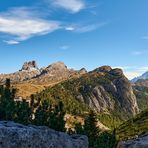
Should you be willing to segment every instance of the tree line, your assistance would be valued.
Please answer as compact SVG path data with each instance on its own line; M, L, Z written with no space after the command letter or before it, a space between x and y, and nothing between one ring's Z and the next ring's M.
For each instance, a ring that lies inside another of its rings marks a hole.
M4 120L17 122L22 124L27 125L31 124L39 126L47 126L58 131L66 132L65 125L66 122L65 122L64 118L66 113L64 110L64 105L61 101L56 105L49 102L49 100L41 98L35 99L34 95L31 95L30 102L30 103L25 100L19 101L15 101L16 95L16 89L12 87L11 88L10 79L7 79L5 85L1 85L0 88L0 120ZM97 126L97 116L95 112L94 111L90 111L88 115L86 116L84 121L84 125L78 124L75 125L75 132L76 134L80 134L87 135L89 140L89 146L92 148L115 148L117 144L116 135L115 136L115 131L111 132L101 132ZM66 131L69 133L70 133L70 131Z

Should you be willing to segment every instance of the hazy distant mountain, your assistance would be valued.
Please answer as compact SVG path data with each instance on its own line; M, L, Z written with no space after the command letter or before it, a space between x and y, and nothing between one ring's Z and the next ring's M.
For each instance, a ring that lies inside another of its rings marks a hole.
M139 80L144 80L148 79L148 71L146 72L140 76L135 78L130 81L134 83L137 82Z

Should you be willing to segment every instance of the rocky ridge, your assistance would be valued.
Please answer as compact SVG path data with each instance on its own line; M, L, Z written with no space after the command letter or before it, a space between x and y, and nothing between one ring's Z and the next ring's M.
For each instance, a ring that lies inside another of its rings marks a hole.
M135 95L134 95L132 87L128 80L124 75L122 70L120 69L112 69L112 68L108 66L104 66L97 69L96 69L89 74L88 73L89 77L94 77L94 75L101 75L96 78L96 82L99 80L101 81L101 77L105 81L101 84L97 83L94 86L88 85L82 88L85 93L86 88L87 89L89 90L89 95L87 95L84 93L82 93L76 98L82 102L84 102L89 105L92 109L94 109L99 112L110 110L114 110L115 106L119 106L123 110L132 114L136 115L139 111ZM102 74L104 75L102 77L101 73Z
M72 106L73 104L68 102L73 100L74 103L78 102L80 106L85 105L99 113L113 113L121 115L121 113L130 115L128 116L138 114L139 110L136 98L133 92L132 86L131 85L128 79L126 78L121 69L112 69L112 68L108 66L104 66L99 68L98 68L93 71L84 74L79 77L72 78L48 88L44 91L37 95L36 97L49 96L51 96L46 98L52 101L56 100L56 98L62 98L65 103L66 108L70 108L68 107L75 108L73 107L77 105ZM68 101L69 97L71 99Z
M62 62L54 63L44 68L39 69L35 61L25 63L20 71L12 74L4 75L0 75L0 81L3 82L6 78L10 78L14 82L21 83L21 85L18 84L16 85L18 89L23 90L19 96L26 93L23 91L28 89L29 93L25 96L28 96L32 94L32 92L35 93L39 90L39 91L43 90L45 86L53 86L57 84L57 83L61 84L65 80L67 81L63 84L70 86L67 88L65 90L70 92L75 93L72 97L81 103L85 104L94 110L98 112L106 112L110 111L115 110L116 107L120 108L122 111L127 112L134 115L138 113L139 111L135 95L134 95L132 87L128 79L126 78L121 69L113 69L109 66L103 66L98 68L91 72L87 72L84 68L78 71L72 69L68 69L66 65ZM38 85L42 85L41 87ZM71 90L69 90L70 88L71 86ZM74 95L78 94L77 96Z
M148 71L146 72L140 76L135 78L130 81L133 83L134 83L140 80L147 80L148 78Z
M50 65L44 68L38 68L36 62L37 61L31 61L29 62L25 62L20 70L14 73L8 74L0 74L0 83L4 83L6 79L7 78L11 79L12 82L17 83L25 81L31 80L31 83L36 82L39 84L51 82L52 83L64 80L69 78L73 76L74 75L78 75L78 76L85 73L84 69L79 71L74 70L70 69L68 69L66 65L62 62L57 62Z

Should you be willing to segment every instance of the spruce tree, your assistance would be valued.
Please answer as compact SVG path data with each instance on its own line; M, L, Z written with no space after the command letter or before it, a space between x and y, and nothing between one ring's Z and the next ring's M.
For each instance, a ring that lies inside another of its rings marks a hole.
M84 124L84 131L87 136L88 136L89 142L90 147L93 147L96 140L99 134L99 130L97 126L97 117L95 112L94 111L90 111L89 115L86 117Z

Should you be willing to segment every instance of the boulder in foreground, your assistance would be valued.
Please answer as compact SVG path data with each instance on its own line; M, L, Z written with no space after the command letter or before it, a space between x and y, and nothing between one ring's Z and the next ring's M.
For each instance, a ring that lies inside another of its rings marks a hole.
M119 147L124 148L148 148L148 133L146 134L145 134L136 139L132 140L129 140L125 142L121 142Z
M39 126L35 126L29 125L31 126L26 126L12 122L2 121L0 123L0 148L88 148L88 140L86 136L75 135L71 136L67 135L67 134L50 129L47 127Z

